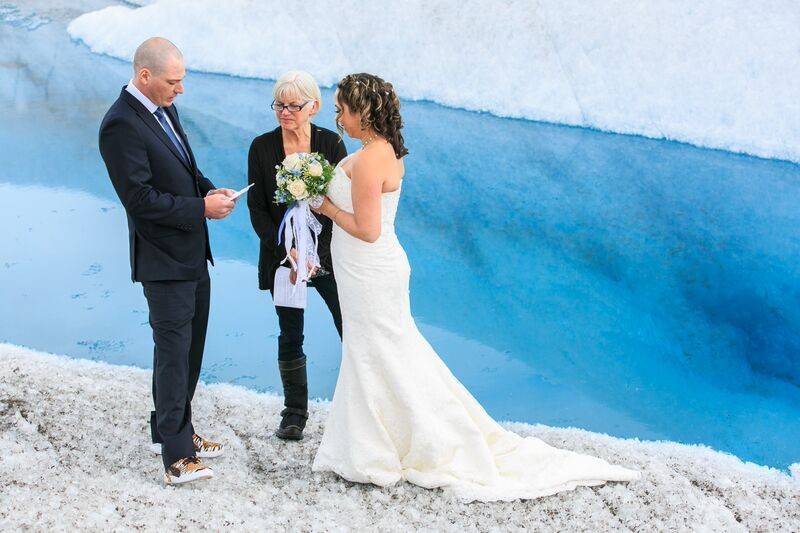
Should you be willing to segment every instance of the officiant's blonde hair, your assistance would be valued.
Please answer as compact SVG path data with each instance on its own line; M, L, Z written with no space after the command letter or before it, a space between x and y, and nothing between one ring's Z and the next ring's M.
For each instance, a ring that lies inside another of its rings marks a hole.
M276 101L280 100L296 98L302 100L313 100L317 103L314 115L321 109L321 92L317 83L310 73L300 70L292 70L281 75L274 85L273 92L273 97Z

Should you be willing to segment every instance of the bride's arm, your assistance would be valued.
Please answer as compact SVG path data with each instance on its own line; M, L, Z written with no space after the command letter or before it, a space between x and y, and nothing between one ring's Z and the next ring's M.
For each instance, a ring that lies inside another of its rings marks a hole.
M353 214L347 213L334 204L327 197L318 211L331 219L345 231L354 237L370 243L375 242L381 235L381 198L383 183L377 176L382 176L379 163L365 153L360 156L353 166L350 173L352 202L354 210Z

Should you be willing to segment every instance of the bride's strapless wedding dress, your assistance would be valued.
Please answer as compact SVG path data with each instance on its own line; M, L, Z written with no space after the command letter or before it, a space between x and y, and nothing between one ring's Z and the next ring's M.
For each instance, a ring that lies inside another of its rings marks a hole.
M607 481L630 481L639 478L638 472L610 464L601 459L551 447L535 437L522 438L496 423L453 375L418 330L410 312L409 289L410 266L405 253L396 236L394 222L400 196L400 190L382 194L382 226L380 239L371 244L353 237L334 224L331 248L343 319L343 352L339 376L322 440L313 465L313 471L333 471L347 480L386 486L404 480L428 488L447 487L466 500L492 501L535 498L583 486L600 485ZM328 193L332 201L345 211L353 213L349 176L338 165Z

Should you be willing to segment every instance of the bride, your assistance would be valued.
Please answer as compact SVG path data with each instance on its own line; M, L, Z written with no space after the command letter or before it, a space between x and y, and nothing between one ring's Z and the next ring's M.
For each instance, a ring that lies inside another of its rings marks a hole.
M341 80L335 93L337 125L351 137L362 140L362 149L343 159L336 168L326 199L317 211L334 221L331 249L343 320L343 354L340 372L322 441L313 464L313 471L332 471L350 481L387 486L403 480L428 488L447 487L463 499L488 501L536 498L585 485L599 485L607 481L628 481L638 479L638 472L611 465L601 459L551 447L535 437L524 438L504 429L492 419L452 374L418 330L410 313L409 288L410 265L393 227L403 182L405 154L399 101L392 85L371 74L352 74Z

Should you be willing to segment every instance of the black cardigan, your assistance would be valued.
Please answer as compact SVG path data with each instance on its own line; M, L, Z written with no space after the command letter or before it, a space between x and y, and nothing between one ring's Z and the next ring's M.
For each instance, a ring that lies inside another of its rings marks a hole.
M277 244L279 226L287 209L287 204L275 204L274 199L276 188L276 165L280 165L285 157L281 128L279 127L274 130L260 135L252 141L248 157L248 182L255 185L248 191L247 200L252 225L260 240L260 248L258 272L260 290L270 290L273 286L275 272L286 255L285 246ZM338 134L330 130L311 124L311 151L320 153L334 166L347 155L346 147ZM318 249L321 265L327 271L332 272L330 249L332 222L328 217L318 216L322 225Z

